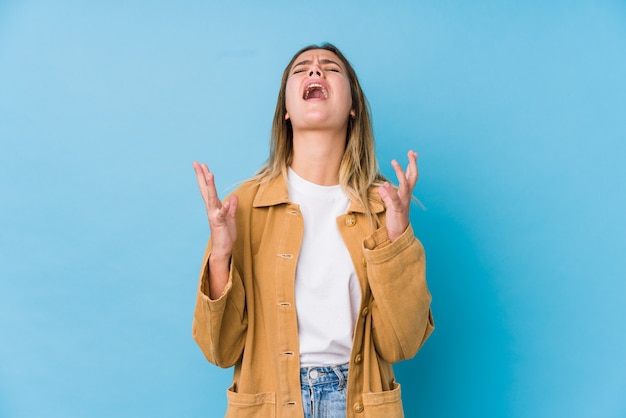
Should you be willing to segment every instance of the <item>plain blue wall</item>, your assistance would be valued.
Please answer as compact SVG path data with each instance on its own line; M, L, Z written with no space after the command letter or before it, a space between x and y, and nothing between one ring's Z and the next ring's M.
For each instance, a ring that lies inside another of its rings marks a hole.
M388 175L390 158L403 158L410 147L419 151L420 177L416 193L427 209L413 208L412 221L427 250L436 331L416 358L396 366L408 417L626 417L626 222L623 212L626 201L626 4L622 1L446 1L407 1L229 2L102 2L5 0L0 3L0 417L222 417L230 373L208 364L190 337L197 274L209 230L191 166L193 160L205 160L217 175L221 191L254 173L267 156L268 135L282 69L296 50L309 43L332 41L342 48L357 70L372 107L380 161Z

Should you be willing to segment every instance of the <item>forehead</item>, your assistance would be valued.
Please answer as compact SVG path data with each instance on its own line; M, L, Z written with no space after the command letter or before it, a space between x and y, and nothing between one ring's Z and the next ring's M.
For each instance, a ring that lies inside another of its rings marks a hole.
M293 67L303 62L320 60L319 61L325 60L329 60L335 62L344 68L344 64L340 58L336 54L331 51L323 49L313 49L304 52L298 55L294 60L292 66Z

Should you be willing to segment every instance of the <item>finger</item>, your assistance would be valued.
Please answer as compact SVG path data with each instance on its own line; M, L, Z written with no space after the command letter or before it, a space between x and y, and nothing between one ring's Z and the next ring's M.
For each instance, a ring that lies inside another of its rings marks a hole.
M222 202L221 206L214 211L216 212L213 212L213 220L220 224L224 223L230 206L230 202L228 201L224 201L226 202Z
M205 202L205 206L207 203L207 187L205 175L202 167L198 162L193 162L192 164L195 172L199 189L202 197Z
M384 202L385 206L388 210L393 209L393 210L402 211L402 204L399 196L397 192L392 185L386 182L379 188L379 194Z
M417 181L418 177L418 171L417 160L418 154L412 150L408 152L409 162L406 171L406 176L410 192L412 193L412 191Z
M403 188L406 183L407 178L402 168L399 163L395 160L392 160L391 164L394 169L396 176L398 180L399 188Z
M238 199L236 195L231 195L222 202L222 206L216 211L212 217L213 221L212 223L216 225L220 225L229 224L230 222L234 222L237 206L238 208Z
M204 174L206 187L206 203L210 210L219 209L223 206L218 196L215 184L214 175L208 168L207 164L202 164L202 170Z
M407 179L411 179L414 175L416 170L415 171L416 165L416 154L414 151L410 150L407 154L408 160L408 164L405 171Z
M231 195L228 201L229 203L228 212L228 216L234 219L238 205L238 197L235 195Z
M194 171L197 176L201 176L204 177L200 163L194 161L192 164Z

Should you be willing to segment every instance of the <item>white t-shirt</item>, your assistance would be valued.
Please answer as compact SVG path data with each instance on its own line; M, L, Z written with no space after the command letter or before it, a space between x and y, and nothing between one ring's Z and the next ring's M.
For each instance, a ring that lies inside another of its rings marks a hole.
M299 205L304 221L304 236L297 264L295 287L295 299L298 322L301 367L342 364L349 361L352 344L353 332L360 305L361 291L352 260L338 229L336 218L347 212L350 202L340 185L332 186L321 186L307 181L300 177L290 168L288 174L288 187L290 201Z

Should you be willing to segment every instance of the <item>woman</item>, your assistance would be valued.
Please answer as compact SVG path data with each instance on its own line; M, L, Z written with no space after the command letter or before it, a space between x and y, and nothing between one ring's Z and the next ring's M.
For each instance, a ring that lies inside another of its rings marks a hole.
M400 185L395 189L378 172L367 102L351 65L336 46L325 44L306 47L296 53L283 73L272 129L270 157L263 169L222 202L217 195L213 176L205 164L193 163L209 220L211 235L202 266L193 325L193 336L209 361L221 367L234 367L233 383L227 392L228 402L227 417L403 417L399 385L395 381L391 364L414 356L434 328L430 308L431 297L426 285L424 252L409 223L410 198L418 176L416 152L408 151L409 164L405 173L396 161L391 161Z

